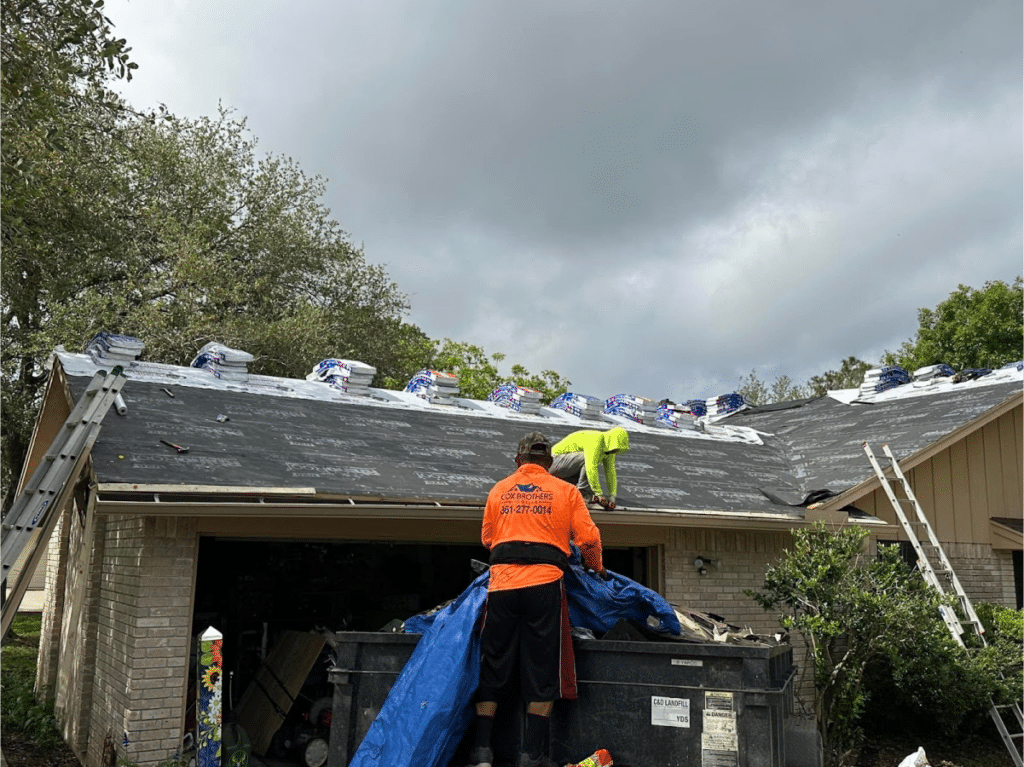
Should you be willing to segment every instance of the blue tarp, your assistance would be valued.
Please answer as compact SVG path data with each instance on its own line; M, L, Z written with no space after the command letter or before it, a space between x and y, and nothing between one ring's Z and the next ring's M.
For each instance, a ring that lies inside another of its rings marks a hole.
M477 626L486 598L489 574L484 572L458 598L433 614L415 616L405 622L406 632L424 634L354 756L349 767L445 767L452 758L472 718L472 704L479 677L480 644ZM628 618L650 626L650 615L658 620L657 630L678 636L681 629L673 608L659 594L615 572L607 582L583 570L578 550L574 548L565 582L571 624L597 632L607 632L619 619Z

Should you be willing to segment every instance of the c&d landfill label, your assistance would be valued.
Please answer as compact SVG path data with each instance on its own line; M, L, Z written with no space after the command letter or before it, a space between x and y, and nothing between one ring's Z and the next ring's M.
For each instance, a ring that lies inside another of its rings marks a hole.
M651 725L689 728L690 724L690 703L689 699L672 698L656 696L651 697Z

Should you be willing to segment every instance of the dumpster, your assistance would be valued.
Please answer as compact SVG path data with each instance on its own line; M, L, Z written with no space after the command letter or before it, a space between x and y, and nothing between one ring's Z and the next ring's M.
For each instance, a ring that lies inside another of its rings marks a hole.
M581 640L575 645L579 700L556 702L550 732L552 758L561 763L572 761L603 747L609 749L617 765L732 767L786 767L786 732L793 713L792 652L790 646L771 646L754 643L714 643L700 644L677 642Z
M701 765L705 767L786 767L786 735L793 714L792 651L788 645L771 646L754 643L695 643L668 641L620 641L579 639L574 641L579 693L578 701L558 701L551 719L550 753L559 764L578 760L601 748L607 748L621 767ZM329 767L346 767L383 704L389 690L420 639L420 635L361 632L336 633L338 664L330 673L334 691ZM506 705L495 724L495 760L514 759L521 730L521 713ZM451 765L464 765L465 748L461 746Z

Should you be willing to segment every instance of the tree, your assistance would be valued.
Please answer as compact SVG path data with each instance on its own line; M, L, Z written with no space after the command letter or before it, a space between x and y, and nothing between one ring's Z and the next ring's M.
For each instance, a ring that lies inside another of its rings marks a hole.
M786 375L778 376L770 387L758 377L755 370L751 370L750 375L741 380L737 393L741 394L746 402L751 405L756 405L802 399L808 396L807 388L796 384Z
M30 340L44 328L47 319L36 298L49 290L61 299L62 285L68 284L79 267L79 254L95 239L109 238L115 232L97 224L95 201L104 197L102 190L88 184L89 173L103 158L89 149L92 138L105 136L125 107L105 85L111 77L129 77L136 66L129 58L126 41L115 37L100 0L13 0L0 4L0 99L3 109L0 148L0 237L3 251L3 280L0 304L2 315L2 453L0 483L6 496L12 485L13 474L27 450L29 429L42 379L38 363L46 353Z
M510 375L501 375L496 364L505 361L506 354L498 352L488 356L482 347L462 342L456 342L446 338L443 342L439 343L430 364L435 368L458 375L460 391L464 397L483 400L499 385L509 383L538 390L542 393L542 401L546 404L567 390L571 383L552 370L544 370L538 375L533 375L522 365L516 364L511 367Z
M904 342L897 352L885 352L884 363L898 365L910 371L933 364L945 363L957 370L972 368L993 368L1022 359L1024 343L1024 290L1020 275L1010 286L999 280L986 282L981 290L976 290L962 284L933 310L922 308L918 311L919 327L915 338Z
M0 270L3 312L2 334L3 462L5 488L24 457L45 372L41 364L57 343L76 350L103 329L138 336L147 344L143 359L187 365L202 344L213 339L254 354L253 372L300 377L325 357L351 357L378 367L378 385L387 380L406 380L429 360L434 345L421 330L402 321L409 304L381 266L369 264L322 203L324 180L306 175L289 157L259 156L243 122L222 109L217 117L189 121L166 115L155 121L88 103L80 108L92 111L64 132L61 152L41 156L33 176L14 190L33 203L21 205L18 217L2 221L5 251Z
M826 395L829 390L847 389L859 387L863 381L864 373L873 366L851 355L842 361L839 371L830 370L820 375L814 376L809 380L808 385L814 396L820 397Z

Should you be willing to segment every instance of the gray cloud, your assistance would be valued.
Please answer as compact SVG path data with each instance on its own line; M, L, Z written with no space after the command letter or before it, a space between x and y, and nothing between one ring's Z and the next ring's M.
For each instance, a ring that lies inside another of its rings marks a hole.
M767 379L784 373L799 381L830 368L852 353L871 360L915 333L917 308L934 305L961 283L979 287L987 279L1011 280L1021 269L1021 6L1013 3L760 2L607 4L582 3L202 3L184 0L168 6L111 0L107 11L134 48L142 69L124 93L140 106L162 101L183 115L211 113L219 98L248 118L264 149L294 155L307 170L330 178L327 203L372 260L383 262L413 302L411 318L430 335L479 343L533 369L555 368L583 391L604 396L623 391L682 399L730 391L752 367Z

